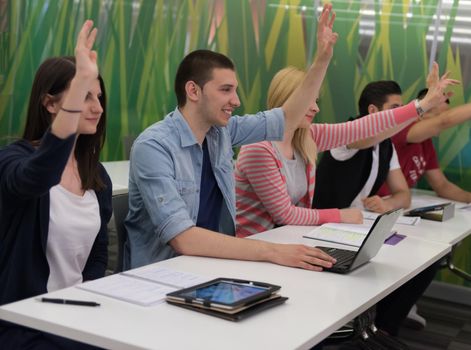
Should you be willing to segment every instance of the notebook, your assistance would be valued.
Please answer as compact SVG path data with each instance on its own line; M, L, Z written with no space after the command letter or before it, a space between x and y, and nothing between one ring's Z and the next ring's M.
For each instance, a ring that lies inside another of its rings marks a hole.
M168 293L210 280L211 278L180 271L155 264L98 279L86 282L77 286L78 288L142 306L150 306L164 301Z
M402 213L402 209L390 211L377 217L363 241L358 251L354 251L327 247L318 246L317 248L321 249L338 260L331 268L323 268L326 271L345 274L363 265L368 262L377 254L385 239L390 233L397 220Z

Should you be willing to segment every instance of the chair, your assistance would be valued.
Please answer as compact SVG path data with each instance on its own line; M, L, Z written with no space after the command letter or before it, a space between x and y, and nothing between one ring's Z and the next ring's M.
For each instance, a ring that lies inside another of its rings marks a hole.
M127 235L125 226L124 221L127 215L128 211L128 193L124 194L116 195L112 197L112 201L114 220L115 225L117 234L118 244L118 252L117 263L115 269L115 273L123 271L123 262L124 246L127 239Z

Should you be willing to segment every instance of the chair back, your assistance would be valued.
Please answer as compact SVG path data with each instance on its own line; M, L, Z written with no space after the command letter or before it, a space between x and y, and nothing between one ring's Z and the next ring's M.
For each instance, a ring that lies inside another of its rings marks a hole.
M115 273L123 271L124 248L127 238L126 228L125 227L124 222L128 212L128 193L116 195L112 197L112 201L114 220L118 241L118 253L117 262L115 270Z

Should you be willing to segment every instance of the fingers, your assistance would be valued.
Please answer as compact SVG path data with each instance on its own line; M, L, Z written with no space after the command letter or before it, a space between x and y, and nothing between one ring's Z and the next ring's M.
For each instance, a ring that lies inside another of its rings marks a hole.
M274 256L274 259L270 261L283 265L316 271L320 271L324 268L330 268L336 261L335 259L323 251L317 248L304 245L294 244L296 245L286 244L288 245L282 244L281 245L275 244L277 252Z
M438 64L436 63L438 62L434 62L432 65L432 68L429 74L432 77L437 77L438 79L439 68Z
M461 82L459 80L453 79L446 79L440 82L444 84L443 86L454 85L459 85Z
M434 62L430 71L428 75L426 81L428 89L429 88L431 88L435 86L439 80L438 71L438 64L435 62Z
M330 4L325 4L321 14L319 18L319 26L330 26L330 22L329 19L332 7L332 5ZM332 23L333 25L333 22Z
M450 71L445 72L441 77L440 80L441 80L448 79L446 78L450 75Z
M321 267L314 265L311 264L306 262L301 261L298 267L307 270L315 271L319 272L323 270Z
M299 263L298 261L297 267L310 270L317 271L322 271L324 267L326 268L330 268L336 263L336 259L335 259L323 251L317 248L305 246L301 246L302 254L301 252Z
M318 21L318 25L321 26L325 25L326 21L327 8L327 4L325 4L320 16L319 15Z
M92 62L96 63L97 59L97 52L93 50L91 51L89 56Z
M305 254L302 260L312 265L316 265L317 266L330 268L336 261L335 259L323 251L317 248L306 247L308 248L308 250Z
M91 32L89 34L86 43L86 47L90 49L92 48L96 38L97 34L97 28L93 28Z
M93 21L91 20L86 20L82 26L78 36L79 41L85 41L88 36L88 34L93 25Z
M335 44L338 38L338 33L332 33L331 40L331 42Z
M91 20L86 20L81 29L78 36L77 43L78 44L82 44L86 45L89 34L93 26L93 21Z
M336 13L334 12L332 12L332 16L331 17L328 25L331 30L333 27L334 22L336 17Z

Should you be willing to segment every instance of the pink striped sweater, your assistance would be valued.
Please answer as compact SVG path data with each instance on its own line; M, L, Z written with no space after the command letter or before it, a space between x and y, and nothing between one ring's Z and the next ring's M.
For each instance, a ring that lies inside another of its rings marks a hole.
M308 191L297 206L293 205L287 191L286 180L281 171L282 164L270 142L265 141L241 147L236 164L235 174L236 186L237 223L236 234L240 237L244 237L271 229L277 225L318 225L328 222L340 222L340 209L311 209L315 183L315 166L307 165L306 172ZM402 107L383 111L349 122L334 124L319 124L313 123L310 128L313 139L317 145L319 152L331 149L373 136L396 125L418 116L413 102Z

